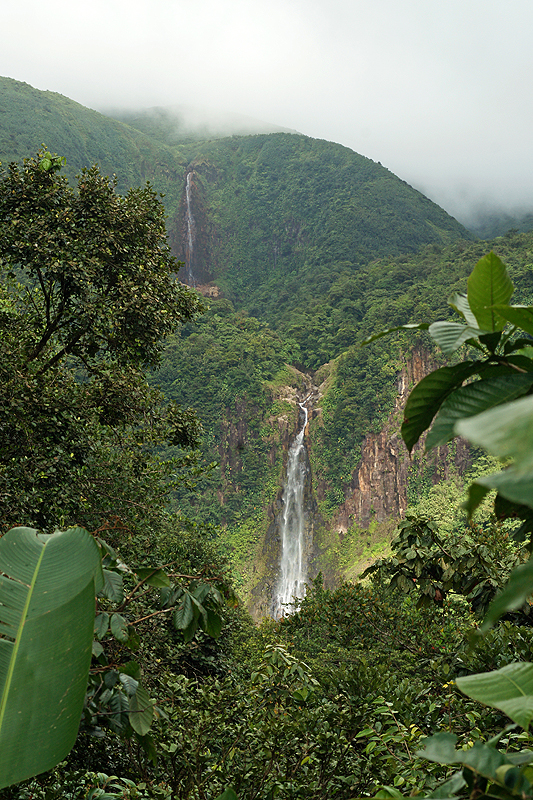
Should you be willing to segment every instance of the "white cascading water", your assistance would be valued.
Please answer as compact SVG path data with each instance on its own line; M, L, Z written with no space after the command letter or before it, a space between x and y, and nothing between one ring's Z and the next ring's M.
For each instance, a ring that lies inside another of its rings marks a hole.
M304 542L305 530L304 493L307 468L304 438L308 417L308 411L304 404L299 403L304 415L304 424L289 450L286 480L283 495L283 508L280 528L282 544L280 574L273 602L273 618L279 618L290 612L290 604L294 602L293 598L302 598L305 594L305 584L307 576Z
M186 278L187 282L190 286L194 286L195 282L192 268L194 247L195 223L191 206L191 172L188 172L186 182L186 214L187 236L185 252L185 256Z

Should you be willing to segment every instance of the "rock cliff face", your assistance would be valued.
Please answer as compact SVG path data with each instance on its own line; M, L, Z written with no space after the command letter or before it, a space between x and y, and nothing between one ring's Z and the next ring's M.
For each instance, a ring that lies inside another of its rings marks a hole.
M307 576L310 583L321 571L327 586L335 586L348 569L350 575L357 573L356 564L341 567L338 558L339 543L350 528L368 529L372 523L386 523L379 528L390 533L406 512L409 493L417 483L427 487L449 477L452 470L460 474L470 465L468 446L460 441L449 447L442 447L423 457L423 443L418 443L410 457L399 433L405 404L411 388L437 365L424 349L415 349L407 358L397 377L397 395L394 407L380 432L367 435L362 444L361 459L344 490L344 500L330 519L325 519L320 510L321 504L329 488L321 476L314 471L309 455L312 449L313 426L321 423L321 406L327 382L317 385L321 379L288 367L287 383L272 389L271 409L260 408L252 400L237 402L222 421L219 454L222 478L217 494L222 508L234 508L245 493L255 463L264 482L271 481L265 496L269 498L255 515L242 517L246 530L246 541L237 537L231 547L240 547L239 561L244 595L252 615L257 619L271 614L281 563L281 530L288 451L303 423L299 414L299 403L305 402L314 425L307 425L304 438L307 465L303 498ZM250 453L255 453L256 462L249 461Z
M345 491L345 501L336 515L334 524L338 531L345 532L353 522L366 529L373 519L379 522L392 518L398 519L404 516L407 508L407 497L410 478L423 469L433 484L448 478L452 469L462 472L471 464L469 448L465 440L457 440L452 448L446 445L435 449L422 460L425 436L414 448L411 457L399 433L404 406L414 385L436 367L435 362L427 351L415 349L398 376L397 383L398 392L394 410L380 433L367 435L363 443L361 460Z

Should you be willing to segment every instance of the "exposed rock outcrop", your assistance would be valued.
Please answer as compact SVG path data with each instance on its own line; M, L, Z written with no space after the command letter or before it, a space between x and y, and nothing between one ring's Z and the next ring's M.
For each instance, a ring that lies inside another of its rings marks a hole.
M411 458L399 432L403 410L412 387L436 366L433 357L425 350L415 348L398 376L397 381L398 392L394 410L380 433L368 435L363 442L361 460L345 491L345 501L336 515L334 524L337 530L345 531L355 522L366 529L373 518L379 522L392 518L402 518L406 511L410 471L423 469L421 459L415 459L423 450L425 436L414 448ZM441 446L425 456L423 468L431 473L431 482L435 483L449 477L451 469L456 469L460 475L470 464L469 448L465 440L458 440L453 447Z

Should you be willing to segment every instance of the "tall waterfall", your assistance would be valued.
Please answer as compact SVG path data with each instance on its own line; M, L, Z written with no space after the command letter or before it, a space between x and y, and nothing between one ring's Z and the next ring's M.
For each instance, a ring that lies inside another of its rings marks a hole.
M299 403L304 416L304 423L296 438L289 449L286 480L283 495L283 506L280 530L282 543L280 574L273 601L273 617L278 618L290 611L289 605L295 597L300 598L304 596L307 573L307 567L304 549L305 526L304 493L307 470L304 436L308 418L308 411L304 404Z
M186 279L187 283L191 286L195 286L195 281L192 267L193 263L194 244L195 234L195 221L192 213L191 200L191 180L192 172L188 172L186 182L186 224L187 232L185 250L185 257Z

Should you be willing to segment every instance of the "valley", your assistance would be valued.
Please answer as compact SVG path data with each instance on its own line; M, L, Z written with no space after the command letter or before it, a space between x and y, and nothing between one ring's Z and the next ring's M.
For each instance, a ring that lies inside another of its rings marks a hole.
M0 796L3 800L128 797L146 800L313 800L425 796L463 798L533 796L528 745L531 699L532 491L533 231L511 229L485 241L378 163L340 145L240 119L233 131L199 122L191 129L178 110L114 111L112 117L8 78L0 78L0 453ZM71 733L40 759L66 719ZM75 538L91 549L94 568L87 569ZM517 704L507 704L509 685L518 686ZM43 729L32 723L38 706ZM87 582L80 594L77 569Z

